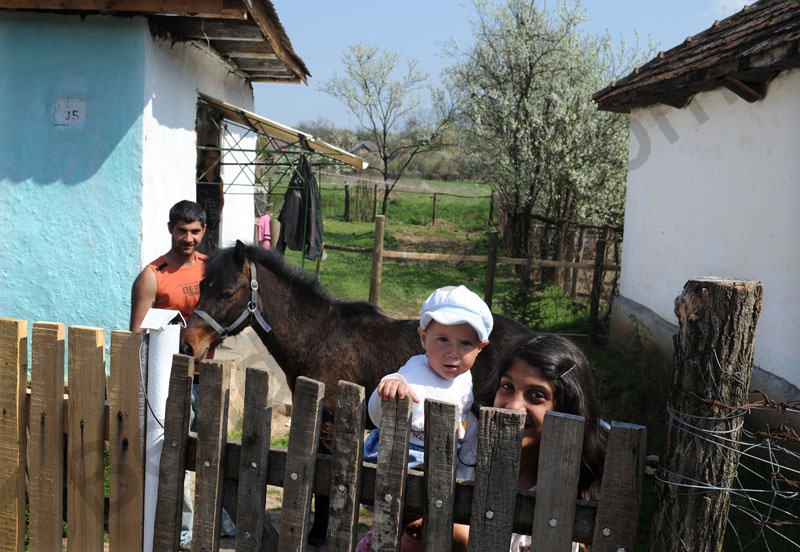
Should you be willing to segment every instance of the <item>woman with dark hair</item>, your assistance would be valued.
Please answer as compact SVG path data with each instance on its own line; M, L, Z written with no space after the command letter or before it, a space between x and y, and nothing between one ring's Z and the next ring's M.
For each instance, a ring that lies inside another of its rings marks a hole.
M553 334L542 334L521 342L515 348L512 354L500 367L497 388L492 406L475 404L467 428L467 433L458 451L458 465L459 477L472 478L477 452L479 423L475 414L481 405L520 411L526 414L518 479L518 489L533 490L537 484L539 456L544 418L547 410L582 416L585 420L582 455L577 498L588 500L598 500L606 448L599 427L599 402L591 366L585 354L569 339ZM402 550L412 550L419 546L420 520L407 526ZM453 550L467 550L469 526L456 524L454 528ZM531 536L514 534L509 548L510 552L521 552L531 550ZM575 543L572 550L579 550L579 545Z
M599 419L599 401L590 363L584 353L571 340L555 334L543 334L520 343L512 355L500 368L500 378L493 406L527 412L523 441L519 483L520 488L531 488L536 481L542 425L547 410L582 416L585 420L581 469L579 481L579 498L597 501L605 456L605 445L600 432Z

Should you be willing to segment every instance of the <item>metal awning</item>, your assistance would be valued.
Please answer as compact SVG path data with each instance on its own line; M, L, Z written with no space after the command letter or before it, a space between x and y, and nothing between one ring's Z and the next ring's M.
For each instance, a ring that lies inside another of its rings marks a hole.
M293 144L304 150L324 155L341 162L363 170L368 167L368 163L361 158L346 151L331 145L308 134L263 117L236 106L209 96L198 91L198 96L204 101L211 105L226 118L251 129L255 132L267 135L289 144Z

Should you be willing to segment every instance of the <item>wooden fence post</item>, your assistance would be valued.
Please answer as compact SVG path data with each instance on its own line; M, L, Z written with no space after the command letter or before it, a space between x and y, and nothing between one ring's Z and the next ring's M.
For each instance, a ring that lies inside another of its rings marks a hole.
M32 346L30 423L28 470L37 476L30 478L29 485L29 546L31 550L62 550L63 495L64 477L64 386L65 380L64 367L66 335L65 325L61 323L34 322Z
M270 404L270 375L267 368L253 367L246 367L245 392L238 489L237 506L237 525L236 550L245 552L261 550L265 521L264 505L266 501L266 491L271 430L272 408Z
M433 197L433 203L432 222L432 226L435 226L436 222L437 214L437 198L438 194L434 192Z
M497 262L498 248L498 231L494 230L489 233L489 245L484 293L484 300L488 307L491 309L493 297L493 288Z
M232 360L222 361L203 360L200 367L201 372L197 421L197 448L195 468L195 512L193 528L193 550L217 550L221 528L221 517L224 483L223 479L227 438L226 432Z
M326 544L326 550L354 550L358 543L356 539L362 474L364 433L366 418L365 388L351 382L339 381L337 388L334 445L331 474L329 520Z
M377 193L378 188L377 184L373 184L373 210L372 208L373 220L377 219L376 218L378 213L378 191Z
M169 389L164 412L164 446L161 452L159 467L159 476L155 519L160 520L154 524L152 550L156 552L169 552L179 547L180 540L185 470L189 437L191 398L195 365L193 357L175 354L173 358L169 382Z
M305 412L305 416L293 416L292 433L288 446L283 483L284 492L279 531L278 550L282 552L287 551L305 550L307 545L312 492L322 420L322 403L326 386L323 383L302 376L297 379L293 395L293 401L298 407L294 412Z
M349 184L345 184L344 189L345 198L344 199L344 218L345 222L351 222L350 205L350 188Z
M106 384L105 361L105 329L80 326L70 326L68 332L68 369L69 391L67 457L67 511L69 548L73 550L96 550L103 547L104 515L104 437Z
M0 423L0 479L4 490L3 499L0 503L0 548L7 550L22 550L24 546L25 522L26 427L25 410L25 391L27 383L27 342L28 326L26 321L7 318L1 318L0 326L0 373L3 377L3 384L0 388L0 408L4 414Z
M108 390L109 412L108 428L109 434L109 500L108 529L110 550L137 552L144 549L143 539L145 462L144 427L140 422L141 406L146 398L141 385L132 385L131 382L141 381L142 373L139 355L143 337L137 333L116 330L111 333L111 354Z
M609 233L609 229L605 228L596 243L595 264L594 263L593 281L590 302L590 311L588 325L588 343L594 347L597 343L598 324L599 306L604 274L603 266L605 261L606 245Z
M375 231L373 251L372 254L373 258L370 285L369 301L378 307L380 303L382 272L382 266L384 246L385 220L385 215L376 215L375 220Z
M679 333L674 337L675 365L669 403L665 449L656 483L656 505L649 549L654 552L664 550L721 551L730 502L729 490L737 471L739 449L738 445L752 367L756 329L762 305L762 285L758 282L703 278L689 280L675 303L675 313L679 322Z

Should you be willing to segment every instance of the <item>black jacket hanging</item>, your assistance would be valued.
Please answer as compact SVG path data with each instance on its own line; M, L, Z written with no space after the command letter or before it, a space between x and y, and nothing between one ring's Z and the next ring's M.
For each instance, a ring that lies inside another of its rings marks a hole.
M315 260L321 252L323 237L323 228L320 191L312 170L305 157L301 155L284 197L284 202L278 217L281 224L281 228L276 250L283 253L287 247L292 250L299 251L304 250L306 258L310 260Z

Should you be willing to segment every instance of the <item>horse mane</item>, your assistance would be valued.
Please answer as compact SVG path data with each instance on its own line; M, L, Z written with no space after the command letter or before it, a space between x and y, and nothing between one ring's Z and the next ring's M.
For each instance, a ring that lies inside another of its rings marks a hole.
M298 289L300 293L318 297L322 300L330 303L333 308L338 310L341 316L346 317L353 316L357 317L365 314L385 316L380 308L367 301L344 301L336 299L325 289L315 274L288 263L280 253L251 245L246 245L246 257L259 265L263 265L280 279L286 281L289 286ZM211 281L230 281L236 278L240 272L234 257L235 245L224 249L219 249L209 255L206 266L205 278Z

